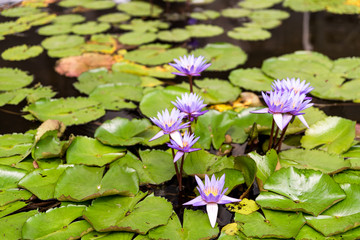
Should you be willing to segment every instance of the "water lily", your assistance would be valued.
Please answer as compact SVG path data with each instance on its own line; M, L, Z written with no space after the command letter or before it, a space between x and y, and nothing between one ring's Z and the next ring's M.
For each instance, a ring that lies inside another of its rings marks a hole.
M172 101L173 106L174 105L191 121L195 118L196 118L208 112L208 110L201 111L203 108L207 106L207 105L203 103L205 101L199 97L196 93L192 93L188 94L189 93L185 93L181 95L181 98L177 97L176 103Z
M201 148L191 148L197 141L199 138L198 136L196 139L194 134L191 135L186 131L181 139L181 141L169 139L171 143L166 144L171 148L178 150L178 151L174 157L174 162L176 162L178 160L187 152L187 153L195 151L201 150Z
M313 90L314 88L310 86L310 83L306 83L306 80L300 81L300 78L294 79L296 78L290 78L292 79L286 78L288 79L276 80L274 81L272 85L272 89L275 91L280 91L282 92L287 91L291 92L293 90L295 93L306 94Z
M189 126L190 122L182 124L183 114L182 115L179 109L173 108L170 114L166 108L162 113L158 112L157 116L158 118L154 117L150 118L152 122L162 129L161 131L160 131L152 138L148 141L152 141L166 134L169 134L171 138L177 141L177 142L181 142L181 135L179 131L179 130L183 128L187 128Z
M197 188L200 194L201 195L194 199L183 204L183 205L187 205L200 206L206 205L206 208L211 225L214 229L216 222L218 211L218 204L225 204L233 202L238 202L242 200L229 197L224 195L227 190L227 188L223 190L225 182L225 174L219 179L212 175L211 181L207 175L205 175L205 186L199 177L195 176L195 178L198 184Z
M301 122L308 128L310 128L309 127L304 117L301 115L305 114L300 112L312 106L314 104L309 102L312 100L307 98L305 94L300 94L298 91L298 93L293 95L289 100L290 103L287 110L289 112L285 114L287 115L291 115L289 117L291 118L296 116L297 117L298 117Z
M193 56L195 55L189 55L191 56L186 56L180 57L180 60L174 58L175 64L171 63L168 64L170 65L179 71L180 72L173 72L173 75L174 74L182 76L200 76L200 73L210 66L211 62L206 64L206 61L203 56L195 57Z

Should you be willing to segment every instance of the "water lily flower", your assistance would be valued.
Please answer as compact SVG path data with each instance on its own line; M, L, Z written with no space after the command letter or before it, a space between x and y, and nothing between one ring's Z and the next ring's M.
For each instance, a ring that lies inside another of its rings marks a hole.
M288 79L279 80L275 80L272 85L272 89L275 91L279 91L283 92L285 91L289 91L289 92L293 90L295 93L306 94L313 90L314 88L310 86L309 87L310 83L306 83L306 80L305 80L301 82L300 79L301 78L294 79L296 78L290 78L292 79L286 78Z
M181 95L181 98L177 97L176 103L172 101L172 104L176 106L180 111L184 113L184 117L189 119L191 121L195 118L196 118L208 112L208 110L201 111L203 108L207 106L207 104L203 104L204 100L199 97L196 93L186 93Z
M189 126L190 122L182 124L183 114L182 115L179 109L173 108L170 114L168 110L166 108L162 113L158 112L157 116L158 118L152 117L154 118L150 118L152 122L162 129L161 131L160 131L152 138L148 141L152 141L166 134L169 134L171 138L177 141L177 142L181 142L181 135L179 131L179 130L183 128L187 128Z
M300 94L298 91L298 93L293 95L289 100L290 104L291 103L288 107L286 115L291 115L287 117L293 118L291 117L296 116L297 116L302 123L308 128L310 128L309 127L304 117L301 115L305 114L300 112L302 111L314 105L312 104L314 103L310 103L311 99L307 99L306 95L304 94Z
M177 140L170 139L170 142L172 143L167 143L167 145L171 148L178 150L178 151L174 157L174 162L176 162L178 160L187 152L187 153L195 151L201 150L201 148L191 148L198 140L200 137L195 138L195 135L193 134L191 135L186 131L180 142Z
M195 57L193 56L195 55L189 55L191 56L186 56L180 57L180 60L174 58L175 64L171 63L168 64L170 65L179 71L180 72L173 72L173 74L183 76L200 76L200 73L210 66L211 62L206 64L206 61L203 56Z
M292 118L292 114L284 114L289 112L290 106L292 102L288 100L291 98L294 93L289 92L287 91L283 92L279 91L271 91L270 90L269 95L263 92L262 93L263 98L268 107L263 109L251 111L251 113L271 113L275 122L281 131L285 128Z
M187 205L200 206L206 205L206 208L211 225L214 229L216 222L218 211L218 204L225 204L233 202L238 202L242 200L229 197L224 195L227 190L227 188L223 190L225 182L225 173L220 179L216 179L214 174L211 179L211 181L207 175L205 175L205 186L199 177L195 176L195 178L198 184L197 188L200 194L201 195L194 199L183 204L183 205Z

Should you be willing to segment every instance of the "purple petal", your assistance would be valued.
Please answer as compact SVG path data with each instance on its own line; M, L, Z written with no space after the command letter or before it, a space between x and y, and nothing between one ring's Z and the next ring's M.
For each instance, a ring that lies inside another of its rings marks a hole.
M255 111L250 111L250 113L268 113L269 108L263 108L265 109L253 110Z
M178 161L184 154L184 152L180 151L178 151L175 156L174 158L174 162Z
M299 115L297 116L302 123L308 128L309 128L309 126L306 121L303 115Z
M182 205L188 205L199 206L203 206L207 204L201 197L202 196L200 196L196 197L196 198L185 203Z
M213 229L215 227L217 218L218 211L218 207L217 203L208 203L207 205L206 203L206 208L207 212L210 222L210 223Z
M281 131L282 129L283 131L284 126L283 125L283 119L282 114L278 113L274 114L273 113L273 118L275 122Z
M203 191L205 187L201 179L196 175L195 174L195 178L199 187L200 187L200 189L203 193Z
M183 147L182 137L181 136L180 132L176 131L171 133L170 134L171 138L180 146Z
M293 115L289 114L283 114L283 125L284 127L287 126L293 117Z
M164 130L163 132L162 130L158 132L154 137L149 140L149 142L161 137L162 136L164 135Z
M233 202L239 202L242 200L238 199L229 197L225 195L224 194L218 202L218 204L227 204Z

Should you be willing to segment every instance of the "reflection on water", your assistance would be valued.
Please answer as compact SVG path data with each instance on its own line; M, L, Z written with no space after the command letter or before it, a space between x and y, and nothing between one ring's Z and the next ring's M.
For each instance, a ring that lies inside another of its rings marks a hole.
M291 14L289 18L284 20L281 26L271 30L272 36L269 40L252 42L235 40L226 36L227 31L240 25L245 19L233 19L221 17L210 22L224 27L225 33L219 36L208 39L199 39L195 42L198 47L202 47L209 43L226 41L240 46L248 55L248 60L242 67L261 67L262 62L269 57L276 56L304 49L304 43L311 44L313 50L325 54L332 59L357 55L360 53L360 32L359 17L355 15L337 15L321 12L309 14L308 26L308 33L303 40L303 22L304 14L285 9ZM37 81L46 86L52 86L57 93L56 97L76 96L81 95L72 85L76 80L75 78L68 78L61 76L53 70L57 60L48 57L45 50L40 56L25 61L15 62L0 60L0 67L16 67L29 72L35 76L34 86ZM27 103L23 102L18 106L7 105L1 108L0 115L0 133L24 132L31 128L35 128L40 124L36 122L29 122L18 115ZM328 114L341 116L354 120L360 120L360 104L346 103L337 102L314 99L318 106ZM0 49L1 53L7 48L25 43L31 45L39 44L45 37L36 34L37 27L33 27L31 30L11 36L6 36L5 40L1 41ZM141 114L136 110L125 110L117 112L109 112L102 118L95 122L80 126L71 127L68 131L77 134L92 136L98 125L106 119L111 119L117 116L137 117ZM209 9L217 10L236 6L238 1L218 1L208 5L192 7L199 9L205 7ZM89 20L112 11L106 10L92 11L81 13ZM71 12L67 9L52 4L48 10L54 13ZM216 77L227 79L229 72L217 73L207 73L203 77ZM170 12L174 11L183 12L183 4L173 2L170 6ZM0 17L1 22L9 21L10 18ZM114 28L110 32L119 33L122 31ZM176 26L185 24L180 22L175 22ZM0 5L10 1L0 1ZM281 9L280 4L276 7ZM166 7L162 2L161 6Z

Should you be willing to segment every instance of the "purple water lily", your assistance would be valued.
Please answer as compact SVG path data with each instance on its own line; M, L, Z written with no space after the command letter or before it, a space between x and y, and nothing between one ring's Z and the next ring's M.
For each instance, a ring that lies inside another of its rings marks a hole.
M300 81L300 78L294 79L296 78L290 78L292 79L286 78L288 79L279 80L275 80L272 85L273 90L276 91L280 91L282 92L287 91L291 92L292 90L296 93L295 94L299 93L302 94L306 94L313 90L314 88L310 86L310 83L306 83L306 80L302 81Z
M200 56L195 58L193 54L189 56L180 57L180 60L174 58L175 64L171 63L168 64L170 65L179 71L180 72L174 72L172 73L178 75L183 76L200 76L200 73L210 66L211 62L206 64L206 61L203 56Z
M185 118L189 118L190 121L208 112L208 110L201 111L203 108L207 106L207 105L203 103L205 101L199 97L196 93L186 93L181 95L181 98L177 97L177 98L176 102L171 101L173 105L177 107L180 111L184 113L185 117Z
M170 142L172 143L167 143L167 145L171 148L178 150L178 151L174 157L174 162L176 162L178 160L187 152L187 153L195 151L201 150L201 148L190 148L198 141L199 137L195 138L195 135L193 134L191 135L186 131L180 142L175 140L170 139Z
M233 202L238 202L242 200L229 197L224 195L227 190L227 188L223 190L225 182L225 173L220 179L216 179L214 174L211 179L211 181L207 175L205 175L205 186L199 177L195 176L195 178L198 184L197 188L200 194L201 195L194 199L183 204L183 205L187 205L200 206L206 205L206 208L211 225L214 229L216 222L218 210L218 204L225 204Z
M152 122L162 129L161 131L160 131L152 138L148 141L152 141L166 134L169 134L171 138L177 141L177 142L181 142L181 135L179 131L179 130L183 128L187 128L189 126L190 122L183 124L182 125L183 113L182 115L179 109L173 108L170 114L168 110L162 111L162 113L158 112L157 116L158 118L152 117L154 118L150 118Z
M293 95L289 100L290 103L287 110L289 112L285 114L287 115L291 115L287 117L291 119L293 116L297 116L302 123L308 128L310 128L309 127L304 117L301 115L305 114L300 112L302 111L314 105L312 104L314 103L310 103L311 99L307 99L306 95L304 94L300 94L298 91L298 93Z

